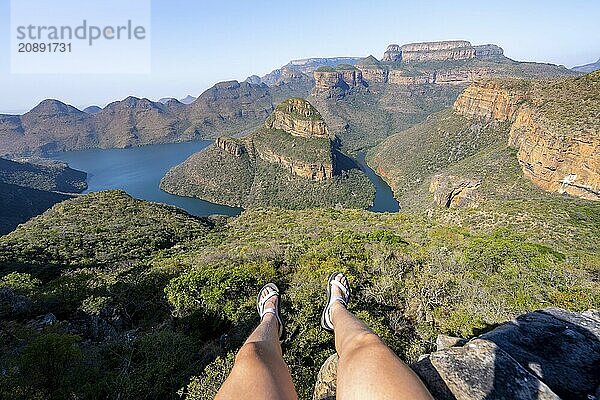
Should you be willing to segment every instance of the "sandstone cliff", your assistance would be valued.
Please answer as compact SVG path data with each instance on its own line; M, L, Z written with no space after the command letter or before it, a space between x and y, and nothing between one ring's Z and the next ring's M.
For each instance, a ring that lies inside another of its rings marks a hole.
M600 132L598 128L598 104L594 100L600 93L600 72L579 78L556 81L528 82L524 81L505 81L476 83L472 85L461 94L455 103L454 110L467 118L488 121L507 121L511 123L508 139L508 144L518 150L517 155L525 176L545 191L559 193L565 193L578 197L594 200L600 200Z
M404 45L400 48L401 52L402 61L406 63L414 62L431 61L462 60L474 58L476 51L469 41L443 41L441 42L436 42L414 43Z
M330 67L322 67L317 69L314 73L315 86L312 93L315 94L321 94L325 93L328 97L342 97L353 88L365 86L361 69L348 65L340 65L334 68Z
M266 121L265 126L270 129L279 129L287 132L293 135L307 138L316 137L328 137L329 133L326 125L320 114L310 103L303 99L297 98L292 98L280 104Z

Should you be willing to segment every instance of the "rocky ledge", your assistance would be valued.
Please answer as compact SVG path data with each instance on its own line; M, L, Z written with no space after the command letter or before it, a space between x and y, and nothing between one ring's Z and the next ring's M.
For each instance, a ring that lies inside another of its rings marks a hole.
M441 335L437 339L437 351L422 357L412 367L417 373L437 400L498 400L502 399L523 400L597 399L600 392L600 312L593 310L579 314L555 308L548 308L522 315L479 336L468 340ZM335 354L327 360L319 372L313 400L335 399L337 364L338 358Z
M532 82L516 80L505 80L474 83L461 94L454 104L455 112L468 118L488 122L505 122L511 124L507 143L518 150L517 156L525 176L543 190L556 193L564 193L589 200L600 200L600 133L591 115L598 115L598 104L591 99L600 94L600 73L597 72L581 78Z

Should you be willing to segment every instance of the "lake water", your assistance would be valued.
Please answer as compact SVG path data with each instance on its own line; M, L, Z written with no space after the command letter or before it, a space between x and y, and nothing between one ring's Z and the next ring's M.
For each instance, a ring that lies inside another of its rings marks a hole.
M242 210L212 203L198 199L176 196L162 191L159 187L160 180L170 168L182 162L194 153L203 149L213 142L207 140L203 141L169 144L150 145L123 149L95 149L79 151L73 151L55 154L52 158L66 162L73 168L88 172L88 189L85 193L111 189L120 189L137 198L174 205L185 210L193 215L200 216L219 214L234 216L240 214ZM370 210L377 212L393 212L398 211L398 206L388 185L371 170L364 162L364 156L360 156L358 162L361 168L374 184L377 190L374 205Z

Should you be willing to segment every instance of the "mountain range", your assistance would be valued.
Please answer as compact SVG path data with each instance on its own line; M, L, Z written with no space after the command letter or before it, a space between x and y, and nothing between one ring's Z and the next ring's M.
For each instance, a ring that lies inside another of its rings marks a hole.
M84 112L57 100L46 100L23 115L0 115L0 156L37 154L76 149L126 147L146 144L179 142L246 132L260 126L279 102L292 97L306 97L312 92L328 93L328 97L335 98L354 89L355 94L342 102L315 103L328 120L332 130L344 140L345 135L349 149L358 149L371 146L388 135L421 120L429 113L448 106L458 95L462 87L474 80L494 76L535 77L571 75L576 73L555 65L516 62L504 57L498 45L472 46L466 41L424 43L420 45L390 46L380 61L371 56L364 59L353 57L295 60L260 79L250 78L244 82L231 81L218 83L204 92L190 104L169 100L164 103L133 97L111 103L101 110L95 108ZM341 63L348 63L358 71L337 72L326 70ZM375 138L369 139L363 128L365 124L382 127ZM353 102L365 103L360 116L349 112ZM404 60L397 55L405 53Z
M584 73L588 73L593 72L600 69L600 60L599 58L596 62L580 66L573 67L572 70L578 72Z

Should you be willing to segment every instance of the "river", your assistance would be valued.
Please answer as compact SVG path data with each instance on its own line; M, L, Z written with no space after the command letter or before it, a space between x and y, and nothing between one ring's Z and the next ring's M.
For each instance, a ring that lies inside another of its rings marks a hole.
M84 171L88 173L88 189L85 193L113 189L122 189L134 197L155 202L170 204L185 210L192 215L201 216L220 214L232 216L239 215L243 209L225 206L193 198L176 196L162 191L159 187L160 180L170 168L182 162L194 153L203 149L213 142L209 140L193 142L151 145L121 149L95 149L57 153L52 158L66 162L73 168ZM359 155L357 162L376 188L376 194L374 204L370 211L379 212L398 212L398 204L393 197L393 193L387 184L368 167L364 161L364 155Z

